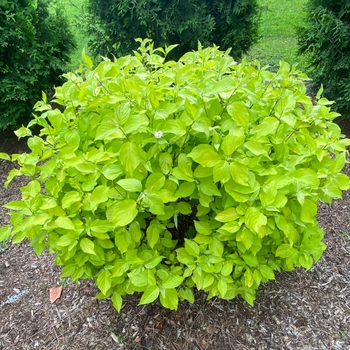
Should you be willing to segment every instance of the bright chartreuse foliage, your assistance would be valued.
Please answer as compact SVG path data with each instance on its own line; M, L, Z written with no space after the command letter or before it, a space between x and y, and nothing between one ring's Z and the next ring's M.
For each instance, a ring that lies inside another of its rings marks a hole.
M36 118L16 132L19 137L29 136L28 143L31 152L9 156L3 153L0 157L20 164L8 176L7 186L15 176L26 175L30 180L22 189L22 199L5 205L11 212L11 224L0 229L0 241L10 237L15 244L28 237L37 255L47 246L55 255L56 264L63 265L62 277L70 276L76 281L82 278L94 278L101 292L99 298L111 297L116 310L120 310L123 296L142 291L141 304L151 303L158 298L166 308L177 309L179 300L194 301L193 287L208 292L208 298L218 296L228 300L240 295L252 306L259 283L273 280L275 271L284 270L291 271L296 266L308 269L320 258L325 247L322 240L324 234L316 219L317 207L320 200L328 202L341 197L342 191L350 188L348 176L340 173L346 162L346 147L350 142L342 137L340 129L332 121L338 114L330 110L330 102L318 95L316 105L305 94L304 75L283 61L277 73L260 68L258 63L236 63L229 54L212 47L185 54L178 62L164 60L171 47L154 49L151 41L142 40L138 53L110 61L106 59L94 69L91 59L83 53L84 65L77 74L67 73L64 85L56 88L55 101L64 110L53 109L46 100L36 103ZM32 136L29 127L41 125L40 136Z

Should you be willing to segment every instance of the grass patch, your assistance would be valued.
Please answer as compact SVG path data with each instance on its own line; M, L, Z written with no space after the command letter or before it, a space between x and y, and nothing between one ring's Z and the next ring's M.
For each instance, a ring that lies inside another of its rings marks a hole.
M81 57L82 51L85 47L85 49L88 54L88 43L89 39L88 36L84 30L87 16L87 12L85 6L86 0L57 0L57 3L65 9L65 13L71 25L72 31L75 36L77 44L77 48L71 57L71 61L68 68L73 71L77 69L81 61Z
M262 16L259 28L259 34L260 38L259 42L250 49L247 55L248 60L256 60L260 61L262 65L270 65L272 69L276 69L279 65L279 61L284 60L291 64L299 64L300 68L303 68L303 61L301 57L297 55L297 50L296 27L301 25L306 13L304 7L308 0L291 0L287 1L273 0L259 0L258 3L262 8Z

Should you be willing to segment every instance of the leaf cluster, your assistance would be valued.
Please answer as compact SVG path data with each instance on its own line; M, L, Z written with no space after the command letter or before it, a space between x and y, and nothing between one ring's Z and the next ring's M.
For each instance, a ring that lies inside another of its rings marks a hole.
M252 306L259 283L274 279L275 271L285 270L290 271L296 266L308 269L320 258L325 246L322 242L323 232L316 219L318 201L330 202L350 186L349 177L340 173L346 162L346 150L349 140L342 138L340 128L331 121L339 115L329 109L330 102L319 94L316 105L305 94L304 75L283 61L276 74L244 61L238 64L227 53L212 47L185 54L178 62L165 60L172 47L154 49L151 40L140 41L140 49L133 54L113 60L106 59L95 68L90 58L83 53L85 65L79 72L65 74L66 82L55 90L55 102L64 108L54 110L44 97L36 106L36 116L28 125L15 132L20 137L29 136L28 143L31 152L9 156L3 153L0 157L18 163L19 167L9 173L7 185L17 176L26 175L29 179L28 185L21 187L22 199L5 204L10 211L11 224L0 229L0 241L11 237L15 244L28 237L37 255L47 247L56 255L55 262L63 266L62 277L70 276L76 281L82 278L94 278L101 292L99 298L111 298L116 309L120 311L123 296L142 291L141 304L150 303L157 299L167 308L176 309L180 300L194 301L193 287L208 292L208 299L217 296L228 300L240 295ZM35 124L41 127L40 136L32 136L29 128Z
M310 74L318 84L322 83L325 87L325 96L336 101L335 107L347 116L349 112L350 90L350 81L349 77L350 69L350 3L346 0L337 1L327 0L309 0L307 7L307 15L305 23L303 27L299 28L298 35L299 53L305 55L308 61L310 70Z
M134 38L141 37L147 37L152 39L157 47L174 44L180 45L171 52L171 58L177 59L188 51L195 50L199 41L205 46L215 44L225 50L232 47L232 55L237 58L244 54L257 39L257 33L259 14L259 8L256 0L184 0L180 1L174 0L145 0L137 1L89 0L89 11L92 15L88 24L89 32L92 38L91 46L97 57L101 55L111 57L112 55L121 56L128 54L137 49Z
M76 47L62 8L58 6L49 6L49 2L45 0L32 1L28 0L15 1L7 0L2 0L0 6L0 92L1 96L0 103L0 130L10 126L17 126L31 119L32 107L41 96L41 92L52 89L55 84L62 84L64 80L59 77L65 70L71 52Z

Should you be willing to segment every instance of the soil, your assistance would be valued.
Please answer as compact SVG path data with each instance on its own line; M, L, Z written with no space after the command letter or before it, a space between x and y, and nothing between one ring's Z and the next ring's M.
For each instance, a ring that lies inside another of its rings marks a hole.
M100 301L94 298L98 291L92 280L83 280L78 285L66 279L60 280L61 268L54 265L52 256L45 252L38 258L27 241L16 245L0 244L0 350L30 349L63 350L114 350L129 349L176 350L241 349L258 350L303 349L314 350L350 349L350 191L344 192L343 201L335 200L332 205L320 204L318 218L325 231L325 242L328 247L320 261L307 272L301 269L290 272L277 273L276 280L263 285L253 308L240 298L229 301L217 299L207 301L205 294L197 292L194 305L182 301L177 312L164 309L158 302L144 306L138 306L139 295L126 297L121 313L117 313L109 300ZM18 177L6 190L3 186L8 173L13 166L10 162L0 160L0 205L19 197L19 188L26 180ZM0 137L0 152L14 153L25 152L27 148L25 140L18 141L12 132L1 132ZM49 298L49 289L63 285L63 292L60 298L51 304ZM8 221L5 208L0 207L0 226ZM350 122L342 122L343 132L349 135ZM350 175L350 167L346 166L345 172Z

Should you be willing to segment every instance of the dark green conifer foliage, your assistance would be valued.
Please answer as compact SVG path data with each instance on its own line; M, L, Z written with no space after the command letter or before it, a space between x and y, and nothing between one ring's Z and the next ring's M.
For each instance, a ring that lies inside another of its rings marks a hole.
M323 83L325 90L325 94L328 98L336 101L335 107L345 115L349 115L350 107L350 0L309 0L307 7L307 18L304 27L299 29L298 42L299 40L299 52L306 55L309 62L310 70L310 76L319 84Z
M60 76L65 70L70 54L75 47L73 36L68 27L68 23L63 13L63 9L58 7L50 7L47 0L34 1L30 0L2 0L0 4L0 124L0 130L10 126L15 126L21 123L25 123L31 119L31 113L33 105L41 96L42 91L49 91L56 84L62 83Z
M89 32L92 37L91 46L96 55L109 56L113 55L120 56L129 54L139 46L133 39L138 38L151 38L157 47L166 45L179 44L179 47L171 52L171 58L176 59L188 51L197 49L199 40L205 46L215 44L224 50L232 47L231 55L236 58L241 56L257 39L258 16L259 10L256 0L131 0L89 0L89 8L92 15L92 20L89 27Z

